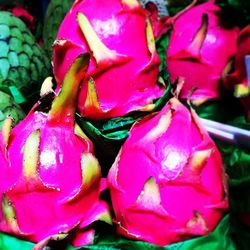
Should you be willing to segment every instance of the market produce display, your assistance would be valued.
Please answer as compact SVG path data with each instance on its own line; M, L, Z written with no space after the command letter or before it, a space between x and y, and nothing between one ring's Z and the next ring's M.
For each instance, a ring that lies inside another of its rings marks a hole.
M126 0L77 0L73 1L39 0L36 4L41 8L35 8L31 0L13 1L13 4L0 0L0 120L1 124L0 135L0 249L67 250L83 249L140 250L151 249L177 250L209 249L218 250L247 250L250 236L250 159L249 80L250 34L249 29L250 11L249 4L240 0L148 1ZM239 140L230 139L228 134L222 133L226 124L228 131L231 137L241 131ZM217 130L212 132L205 121L216 121ZM15 14L13 9L22 11Z

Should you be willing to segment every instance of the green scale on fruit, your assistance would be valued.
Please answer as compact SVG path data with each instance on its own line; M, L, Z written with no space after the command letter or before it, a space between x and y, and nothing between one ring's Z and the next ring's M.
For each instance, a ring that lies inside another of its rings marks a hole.
M25 114L19 105L16 104L11 96L1 91L0 92L0 131L2 127L4 121L7 116L11 116L13 118L14 122L13 126L14 125L15 125L21 120L25 117Z
M51 65L49 61L42 49L38 44L34 37L23 22L9 12L5 11L0 11L0 90L12 95L16 103L22 105L24 109L29 110L31 105L33 105L39 96L39 92L42 80L49 74Z

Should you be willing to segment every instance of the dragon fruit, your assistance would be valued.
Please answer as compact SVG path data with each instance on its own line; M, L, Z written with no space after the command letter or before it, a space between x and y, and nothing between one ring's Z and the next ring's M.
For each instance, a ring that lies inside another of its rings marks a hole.
M40 84L44 76L49 74L50 70L50 64L48 59L42 49L37 43L34 37L23 21L9 12L5 11L0 11L1 33L1 37L0 44L1 48L0 53L0 88L13 96L16 103L21 104L33 104L29 107L23 107L29 111L39 96Z
M57 39L54 44L53 53L53 58L54 74L59 87L67 69L74 58L80 53L84 51L90 51L91 55L90 66L87 73L87 76L83 82L78 102L78 111L81 116L93 119L101 119L122 116L132 111L139 110L152 110L154 106L152 101L162 95L164 88L160 87L157 81L160 61L155 48L155 43L152 29L146 12L136 0L104 0L100 1L88 0L83 1L76 1L64 19L59 28Z
M149 115L140 120L133 125L128 138L123 145L108 175L108 183L115 215L115 222L117 226L117 232L123 236L156 244L162 246L171 243L185 240L191 237L205 235L214 229L228 208L227 185L227 177L224 171L220 154L216 146L200 122L198 117L192 109L191 112L174 97L166 105L160 112Z
M13 119L14 124L12 125L15 125L21 120L25 117L25 114L19 105L16 104L11 96L1 91L0 92L0 130L2 126L4 121L7 116L11 116Z
M233 92L234 92L235 97L240 98L241 101L245 109L247 119L250 120L250 97L249 80L247 77L247 69L245 64L246 56L250 57L250 25L249 25L242 29L238 37L237 43L238 47L237 53L234 59L228 63L224 71L223 81L227 88Z
M220 98L226 91L222 89L221 78L222 73L225 66L228 62L236 53L236 42L239 31L239 27L226 25L224 19L222 20L221 8L213 3L213 1L207 1L209 2L190 7L173 17L171 21L172 23L172 29L166 56L167 69L169 72L172 83L174 83L178 77L185 77L185 83L179 97L185 99L190 95L190 91L197 88L192 94L191 98L192 102L196 105L202 104L206 101Z
M93 153L93 146L91 142L74 122L74 115L79 85L86 72L89 59L89 54L84 54L76 58L66 75L59 95L55 97L50 108L48 96L44 96L42 100L36 104L24 120L11 130L12 119L8 117L3 126L0 144L0 189L1 197L0 220L0 230L37 243L37 250L51 239L62 239L71 233L72 244L76 246L93 243L94 230L90 225L97 220L110 221L107 203L99 199L100 192L105 188L105 182L101 178L101 172L99 164Z

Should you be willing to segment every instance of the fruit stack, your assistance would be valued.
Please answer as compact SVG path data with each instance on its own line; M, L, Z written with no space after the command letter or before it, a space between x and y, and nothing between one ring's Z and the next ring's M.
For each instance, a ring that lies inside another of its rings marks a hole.
M52 0L39 2L42 12L38 15L33 3L23 0L10 4L2 2L0 14L0 99L0 119L1 123L0 140L0 249L123 249L150 249L183 250L204 249L225 250L248 249L248 239L250 235L250 149L247 140L241 145L230 142L221 133L217 137L209 131L204 123L204 118L218 122L223 127L226 123L232 130L240 128L249 134L250 126L250 86L249 82L250 34L250 5L242 1L148 1L126 0Z

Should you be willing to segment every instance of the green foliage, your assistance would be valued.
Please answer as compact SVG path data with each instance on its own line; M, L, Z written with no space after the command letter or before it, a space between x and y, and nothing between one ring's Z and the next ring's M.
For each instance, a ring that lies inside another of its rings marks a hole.
M101 225L96 236L94 245L92 245L76 248L73 247L65 241L61 242L49 242L49 249L58 250L133 250L131 249L140 250L202 250L206 249L219 250L229 250L248 249L248 241L242 242L240 243L246 248L238 248L238 245L236 245L238 234L243 234L245 239L250 236L250 230L242 226L239 222L235 221L234 225L238 230L236 233L232 227L231 219L232 221L231 214L227 214L221 221L215 230L208 235L194 238L193 239L161 247L141 241L132 240L116 235L113 227L109 226L105 226ZM35 244L25 241L21 240L6 234L0 233L0 244L4 250L20 249L25 250L31 249Z

